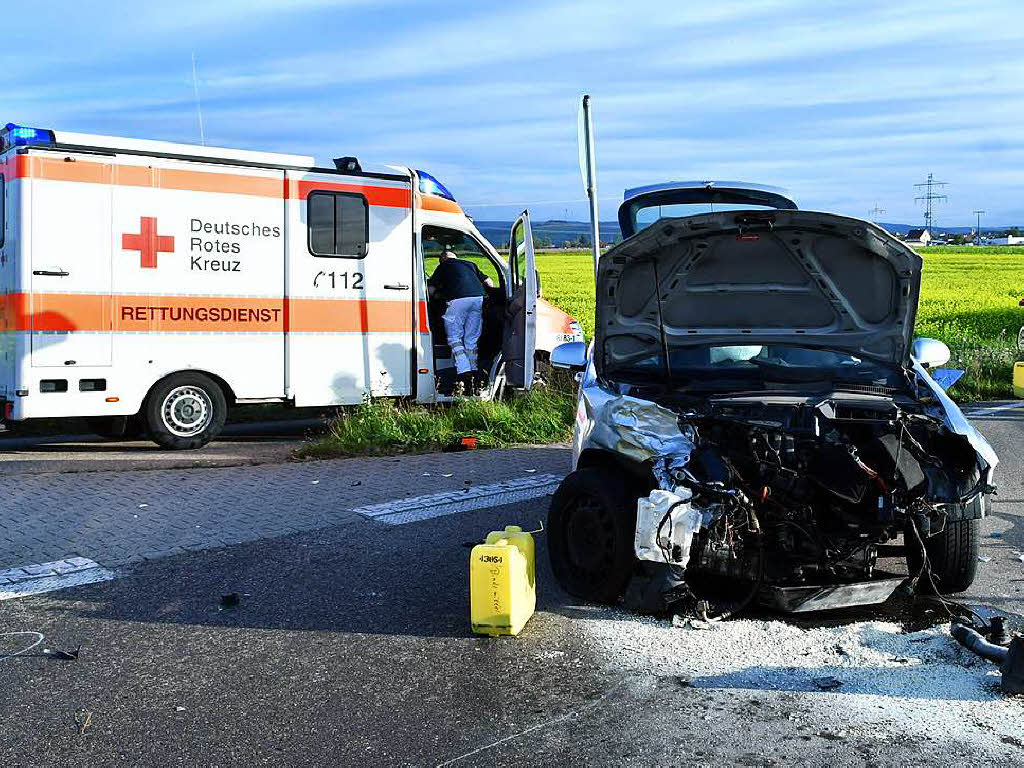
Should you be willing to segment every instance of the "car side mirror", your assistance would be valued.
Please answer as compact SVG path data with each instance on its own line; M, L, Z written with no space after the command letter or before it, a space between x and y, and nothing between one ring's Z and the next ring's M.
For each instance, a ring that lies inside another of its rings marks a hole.
M553 368L582 372L588 366L586 342L568 342L560 344L551 351L550 362Z
M537 298L542 297L542 286L541 277L539 271L535 271L535 275L537 290Z
M916 338L913 343L911 356L924 367L931 368L942 365L949 361L951 353L947 345L940 340L929 338Z

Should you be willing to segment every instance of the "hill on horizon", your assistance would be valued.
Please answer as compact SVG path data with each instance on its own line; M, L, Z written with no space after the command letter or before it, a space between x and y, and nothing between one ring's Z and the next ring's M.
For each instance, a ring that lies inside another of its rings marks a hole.
M540 240L548 240L556 247L561 247L568 242L578 242L581 236L590 237L590 222L551 219L544 221L531 221L534 237ZM475 220L475 225L488 241L497 248L508 241L513 221ZM616 242L621 239L621 232L617 221L601 221L599 227L602 242ZM894 234L906 235L910 229L919 228L921 224L907 224L878 222L879 226ZM974 231L972 227L944 227L940 225L934 228L933 234L969 234ZM982 226L982 232L1000 232L1010 227L1003 226Z

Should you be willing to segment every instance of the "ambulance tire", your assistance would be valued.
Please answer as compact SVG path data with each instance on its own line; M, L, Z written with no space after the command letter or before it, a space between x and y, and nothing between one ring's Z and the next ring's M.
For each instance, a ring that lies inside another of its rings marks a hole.
M227 412L227 402L222 390L210 377L194 372L182 372L170 376L156 384L149 393L143 411L151 439L162 447L173 450L183 450L200 448L215 438L223 429Z

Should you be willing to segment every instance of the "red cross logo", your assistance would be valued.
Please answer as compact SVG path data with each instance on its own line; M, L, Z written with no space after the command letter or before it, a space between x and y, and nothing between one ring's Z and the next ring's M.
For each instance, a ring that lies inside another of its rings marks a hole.
M157 268L157 253L174 253L174 236L161 236L157 234L157 219L153 217L141 217L140 226L140 234L122 234L122 249L141 251L141 268Z

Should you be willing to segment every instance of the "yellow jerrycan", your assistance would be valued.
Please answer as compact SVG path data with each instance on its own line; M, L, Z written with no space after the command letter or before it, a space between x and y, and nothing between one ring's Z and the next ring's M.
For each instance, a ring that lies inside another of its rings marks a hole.
M1024 398L1024 362L1016 362L1013 371L1013 389L1015 397L1020 398Z
M518 635L533 614L536 606L535 553L533 536L518 526L509 525L502 531L490 532L483 543L472 548L470 563L470 595L472 628L475 633L490 635Z

